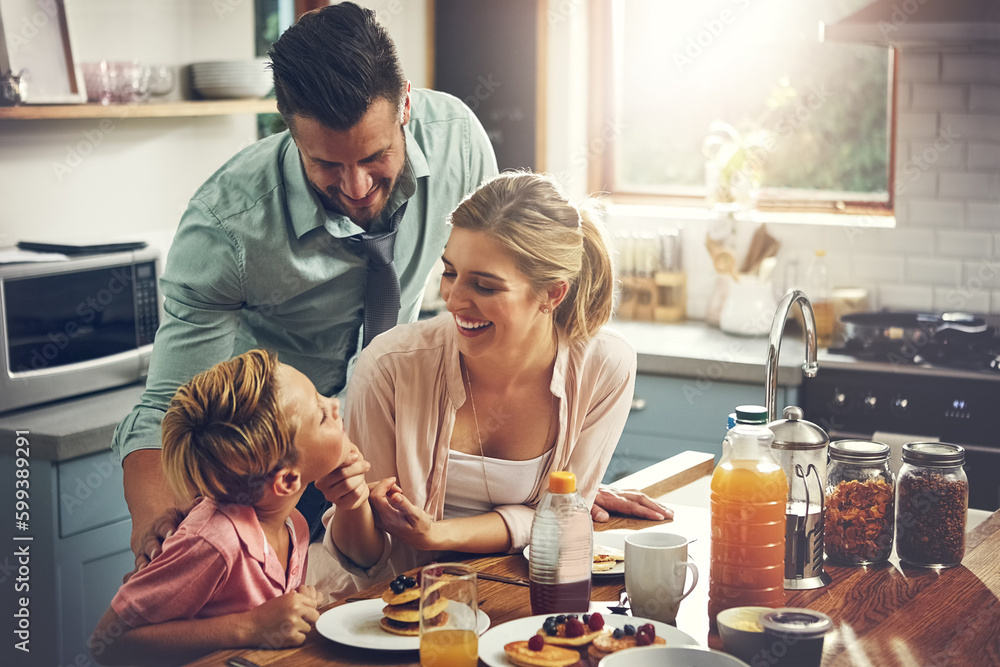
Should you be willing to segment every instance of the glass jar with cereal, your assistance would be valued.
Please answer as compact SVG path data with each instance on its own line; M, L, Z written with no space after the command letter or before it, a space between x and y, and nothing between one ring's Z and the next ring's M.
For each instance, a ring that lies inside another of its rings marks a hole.
M829 447L830 462L825 499L825 550L828 558L837 563L849 565L866 565L886 561L891 554L893 542L895 486L893 474L889 466L889 447L883 443L855 440L842 440L831 443Z

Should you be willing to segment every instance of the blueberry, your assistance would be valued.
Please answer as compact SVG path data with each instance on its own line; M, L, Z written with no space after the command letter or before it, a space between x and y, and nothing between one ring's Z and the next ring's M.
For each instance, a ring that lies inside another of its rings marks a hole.
M411 577L405 577L402 581L404 588L411 588L416 586L416 580Z
M590 614L583 614L582 619L583 623L587 624L590 620Z
M627 636L631 636L635 634L636 630L634 626L630 624L623 625L624 634Z
M614 639L620 639L622 638L624 633L623 633L622 629L618 628L617 628L613 631L612 635Z
M556 616L556 622L557 624L561 624L566 622L567 618L565 615L560 615Z
M567 615L566 618L567 620L572 619L578 619L578 615L576 614L569 614L571 615Z
M544 626L543 629L548 636L554 636L558 634L558 628L555 626Z
M405 588L402 582L397 580L395 580L390 583L390 588L393 593L398 594L402 593Z

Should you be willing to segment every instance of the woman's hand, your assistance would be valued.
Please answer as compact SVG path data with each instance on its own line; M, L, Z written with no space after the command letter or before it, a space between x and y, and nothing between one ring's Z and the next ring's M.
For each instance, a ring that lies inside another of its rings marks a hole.
M349 452L340 466L327 475L315 482L316 488L323 493L324 497L342 510L352 510L359 507L369 499L369 487L364 476L371 466L363 457L355 444L349 442Z
M376 526L413 547L422 550L437 550L436 528L439 524L426 511L414 505L405 497L400 488L395 482L395 478L387 478L372 487L370 493L370 501L375 517Z
M642 492L634 489L621 490L602 485L599 489L591 511L593 522L607 522L610 518L609 511L649 520L658 521L673 518L674 514L672 510L658 503Z
M313 586L300 586L295 592L286 594L268 601L246 613L251 632L248 645L274 649L302 645L308 632L319 617L318 607L321 601L321 597Z

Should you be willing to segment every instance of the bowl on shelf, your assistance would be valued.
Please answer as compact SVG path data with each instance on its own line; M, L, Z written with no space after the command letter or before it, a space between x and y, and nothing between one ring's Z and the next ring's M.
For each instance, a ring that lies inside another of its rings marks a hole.
M266 67L269 61L266 57L247 60L201 62L190 65L192 88L203 97L209 99L258 98L266 96L273 87L273 74Z

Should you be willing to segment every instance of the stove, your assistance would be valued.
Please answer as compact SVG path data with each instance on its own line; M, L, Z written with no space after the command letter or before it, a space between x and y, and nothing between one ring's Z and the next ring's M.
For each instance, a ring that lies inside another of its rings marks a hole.
M1000 372L993 343L969 348L953 345L891 346L874 349L859 349L850 345L825 351L820 357L820 369L815 378L805 378L800 389L800 403L807 418L826 429L832 440L853 438L886 441L894 451L894 468L899 466L899 452L902 442L929 439L961 445L966 449L966 471L969 478L971 508L993 511L1000 508Z

